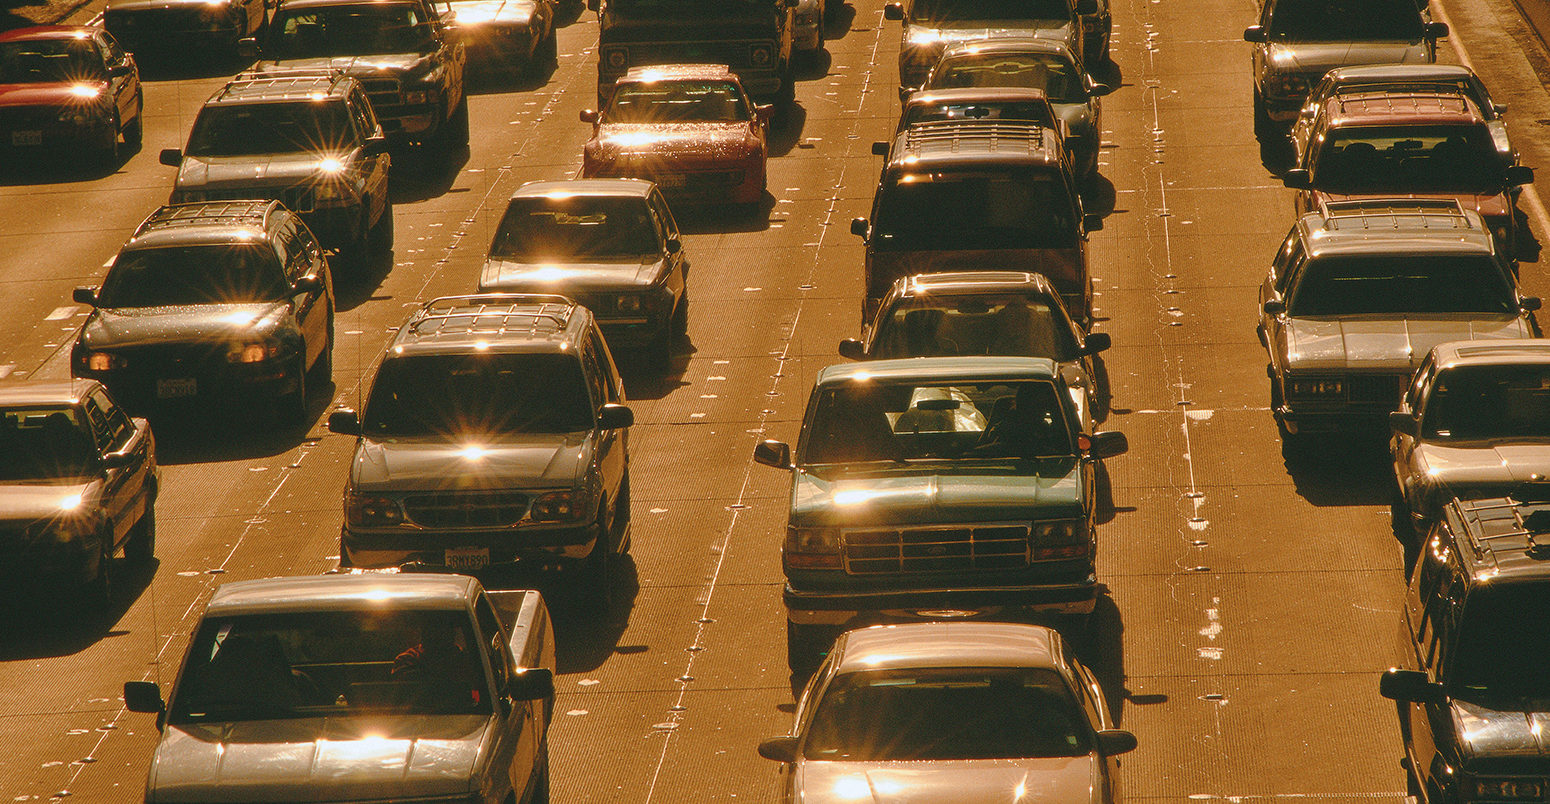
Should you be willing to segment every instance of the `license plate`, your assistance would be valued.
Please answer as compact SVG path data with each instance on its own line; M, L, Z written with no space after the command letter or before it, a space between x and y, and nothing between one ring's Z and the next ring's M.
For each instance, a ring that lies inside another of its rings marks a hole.
M41 130L19 130L12 132L11 141L13 146L36 146L41 145L43 139Z
M197 381L193 378L169 378L157 380L157 396L164 399L194 396L197 392Z
M445 550L444 562L446 567L453 570L479 570L489 565L489 548L450 548Z
M685 176L678 174L657 175L654 181L661 187L667 188L670 187L684 187L687 181Z

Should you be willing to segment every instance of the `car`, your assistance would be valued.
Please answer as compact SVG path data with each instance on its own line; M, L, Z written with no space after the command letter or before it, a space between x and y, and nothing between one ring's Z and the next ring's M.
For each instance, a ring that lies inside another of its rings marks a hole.
M128 562L144 567L154 559L156 528L155 502L161 485L154 436L147 420L129 416L98 382L87 380L30 380L0 384L0 549L0 573L8 594L22 591L78 599L100 608L110 601L114 558L121 550Z
M487 591L470 576L371 573L271 578L224 583L214 591L194 627L177 676L165 698L157 682L137 680L124 683L124 702L129 711L154 714L159 735L146 778L144 801L452 801L485 804L535 804L549 800L548 730L554 707L555 644L552 622L541 594L534 590Z
M345 493L339 564L344 567L416 568L477 574L492 568L523 566L581 576L576 588L588 605L609 605L614 568L630 548L629 426L635 421L611 355L591 312L566 297L528 294L478 294L434 299L421 306L399 330L373 376L363 412L336 409L327 420L331 431L357 437Z
M619 178L529 182L513 193L498 224L479 282L479 292L559 293L588 307L612 347L644 348L651 363L661 368L671 361L673 341L688 330L687 259L676 222L661 192L649 181Z
M228 59L238 56L237 43L243 38L258 35L267 21L270 4L264 0L110 0L102 13L102 27L128 51L157 62L188 58L196 54Z
M903 22L899 62L900 87L919 87L944 50L961 42L1007 37L1046 39L1064 44L1079 62L1094 61L1099 54L1083 51L1089 39L1085 27L1088 18L1102 15L1095 0L912 0L891 2L884 6L884 18Z
M1309 431L1359 430L1386 424L1417 366L1431 348L1444 341L1528 338L1540 335L1534 314L1541 300L1520 294L1511 266L1479 215L1452 201L1397 198L1323 203L1317 211L1301 216L1285 237L1260 288L1259 340L1267 349L1271 409L1285 442Z
M922 84L922 90L940 90L970 87L1024 87L1042 90L1061 122L1063 141L1078 178L1087 179L1096 175L1101 132L1101 97L1109 91L1107 85L1097 83L1084 73L1071 50L1054 40L998 38L990 40L960 43L945 50Z
M1427 535L1406 589L1399 619L1399 664L1382 675L1379 694L1395 701L1410 795L1423 804L1529 801L1544 798L1550 764L1537 748L1541 724L1550 712L1544 692L1550 685L1540 641L1530 636L1550 629L1550 556L1543 546L1550 542L1550 504L1506 498L1448 502Z
M1064 133L1064 123L1056 113L1046 93L1041 89L1021 87L967 87L961 88L926 90L910 93L903 98L895 136L916 123L958 121L978 122L1011 121L1037 125Z
M450 4L453 12L452 22L458 35L466 43L470 60L494 68L517 72L555 63L558 56L556 30L557 0L452 0Z
M1101 217L1087 215L1059 131L1031 123L955 120L912 124L890 143L874 143L873 152L887 157L874 195L871 218L853 218L850 231L865 241L863 323L870 318L888 288L901 276L959 270L1023 270L1032 265L1052 281L1069 311L1085 325L1092 318L1092 286L1086 247L1088 232L1101 227Z
M723 65L664 65L630 70L616 82L608 105L600 110L582 110L580 120L593 124L593 135L584 146L582 177L628 177L654 180L665 194L695 202L726 202L748 206L762 201L767 185L767 133L773 106L755 105L744 91L737 76Z
M630 71L649 66L707 62L726 65L749 94L763 101L776 101L789 107L795 96L794 51L795 15L799 0L750 0L730 3L719 0L610 0L606 2L588 0L588 8L598 8L597 69L596 90L599 110L607 106L618 81Z
M389 188L391 162L386 137L359 82L339 70L300 70L287 73L252 73L229 82L206 100L194 120L185 149L163 149L160 163L179 168L170 200L171 204L234 199L278 199L301 217L320 242L343 259L359 265L375 254L392 250L393 212Z
M825 49L825 29L828 16L825 9L825 0L796 0L793 18L793 51L814 54ZM836 6L840 0L835 0Z
M15 152L48 151L64 156L85 152L96 163L115 167L121 157L121 143L130 148L138 148L142 141L144 100L138 67L132 55L125 53L108 33L100 28L77 26L35 26L0 32L0 145Z
M946 622L874 626L840 635L825 664L801 693L792 734L765 740L758 745L760 755L781 763L782 802L915 801L1018 801L1022 791L1038 791L1036 801L1120 802L1117 757L1137 747L1134 734L1115 728L1101 686L1057 632L1039 625L983 622Z
M1445 503L1452 498L1520 497L1550 474L1550 341L1538 338L1525 340L1466 341L1437 344L1423 361L1401 399L1398 410L1390 414L1390 449L1396 482L1394 521L1396 531L1408 541L1428 531Z
M1332 98L1341 94L1369 92L1384 92L1402 95L1414 92L1431 92L1444 91L1461 93L1473 101L1490 130L1496 148L1506 165L1517 164L1518 152L1511 143L1505 121L1507 106L1493 100L1484 84L1471 68L1463 65L1430 63L1404 64L1361 65L1330 70L1314 85L1292 126L1290 139L1308 141L1307 133L1320 109Z
M287 0L277 8L262 36L242 41L243 54L258 59L252 70L262 72L341 67L363 85L377 117L390 138L399 143L416 143L455 153L467 147L469 134L465 89L466 45L448 27L454 12L434 6L429 0Z
M1311 87L1330 69L1361 64L1428 63L1436 62L1436 42L1449 34L1447 24L1430 21L1425 4L1407 0L1268 0L1260 5L1258 22L1245 29L1243 38L1254 45L1252 56L1254 126L1257 135L1283 131L1296 117Z
M1043 274L1011 271L947 272L900 278L884 297L874 318L863 327L862 338L841 340L839 354L854 360L983 355L1044 357L1055 361L1072 397L1083 432L1091 432L1094 414L1092 400L1096 392L1095 356L1110 347L1111 339L1107 333L1085 333L1068 315L1058 293Z
M1099 460L1121 454L1129 447L1122 432L1082 433L1074 405L1054 362L1045 358L973 356L879 360L830 366L817 374L795 450L782 441L766 440L755 447L754 461L790 472L792 480L782 557L788 664L795 673L812 669L841 630L873 623L951 618L1015 619L1028 616L1089 614L1096 605L1096 474Z
M244 414L253 397L269 400L281 421L293 425L307 422L307 387L330 382L334 331L334 291L327 258L301 219L277 201L243 200L166 205L151 213L114 257L100 287L77 287L72 299L92 308L71 349L72 375L98 380L131 409L196 405L212 407L240 400Z
M1294 205L1299 213L1314 208L1323 199L1338 201L1375 197L1410 196L1420 198L1454 199L1483 216L1510 256L1528 227L1515 203L1516 189L1533 181L1533 170L1527 166L1503 164L1492 132L1480 109L1460 90L1394 92L1384 91L1340 93L1328 99L1294 141L1296 165L1283 173L1283 184L1298 191Z

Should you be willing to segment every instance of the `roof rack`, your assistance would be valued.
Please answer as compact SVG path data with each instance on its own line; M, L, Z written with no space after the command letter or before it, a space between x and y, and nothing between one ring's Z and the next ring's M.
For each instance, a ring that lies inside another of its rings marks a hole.
M905 131L904 149L958 150L966 142L983 142L990 151L1009 147L1029 153L1045 147L1044 137L1045 127L1033 122L1013 121L974 121L952 120L913 123Z
M1380 217L1389 219L1381 228L1400 228L1400 218L1405 218L1406 228L1430 228L1435 225L1451 228L1469 227L1469 220L1461 203L1455 199L1378 198L1352 201L1320 201L1319 212L1324 221L1324 228L1342 228L1343 224L1369 229L1380 228Z
M1465 112L1471 108L1472 102L1462 88L1452 87L1439 87L1435 89L1414 90L1410 92L1381 90L1377 89L1365 92L1357 91L1335 93L1332 98L1344 112L1346 103L1372 103L1383 102L1391 109L1400 104L1414 104L1417 100L1444 97L1450 100L1456 100L1463 105Z
M215 222L228 223L240 220L266 217L271 206L280 203L274 200L252 199L237 199L239 200L191 202L164 205L152 213L142 224L137 235L148 226L208 225Z
M331 87L349 76L343 68L331 67L268 70L249 69L238 74L219 91L218 96L225 97L232 92L263 84L280 88L294 88L321 80L327 80Z
M493 293L442 297L426 302L408 326L409 333L429 335L484 332L525 332L536 334L542 322L550 322L557 330L566 327L579 304L567 297L554 294Z
M1479 526L1467 541L1476 559L1495 567L1500 567L1494 543L1504 539L1521 540L1526 543L1525 553L1532 558L1550 558L1550 537L1550 517L1550 508L1542 508L1530 512L1525 516L1522 509L1525 504L1512 497L1481 500L1466 500L1456 499L1454 503L1467 520L1471 520ZM1506 530L1494 533L1487 532L1485 526L1487 521L1497 523L1510 522Z

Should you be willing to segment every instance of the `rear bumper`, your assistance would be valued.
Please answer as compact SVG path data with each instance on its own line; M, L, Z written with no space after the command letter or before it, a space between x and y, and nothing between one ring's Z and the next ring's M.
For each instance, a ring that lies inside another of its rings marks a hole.
M997 619L1037 613L1079 614L1092 612L1097 593L1096 577L1090 576L1082 582L1006 588L953 589L851 592L808 592L785 586L783 598L790 622L805 625L853 626L878 622L945 619L950 618L977 619Z
M539 527L515 529L468 531L352 531L347 527L341 530L341 560L351 566L368 568L407 567L448 569L448 550L488 550L488 568L518 566L551 569L573 568L586 560L599 545L600 529L593 524L585 526Z

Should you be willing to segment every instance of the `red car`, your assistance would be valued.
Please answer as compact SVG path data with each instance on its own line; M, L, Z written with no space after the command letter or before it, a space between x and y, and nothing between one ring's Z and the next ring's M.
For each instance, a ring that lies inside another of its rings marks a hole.
M138 146L142 137L143 93L136 62L101 28L73 26L39 26L0 33L0 145L18 149L50 149L72 154L85 147L109 163L117 163L121 138L129 146Z
M754 204L762 199L766 185L766 135L772 106L755 106L730 68L722 65L665 65L633 68L620 78L609 104L602 111L584 110L581 119L594 125L594 134L584 147L583 177L631 177L655 181L664 193L691 201L709 201Z

